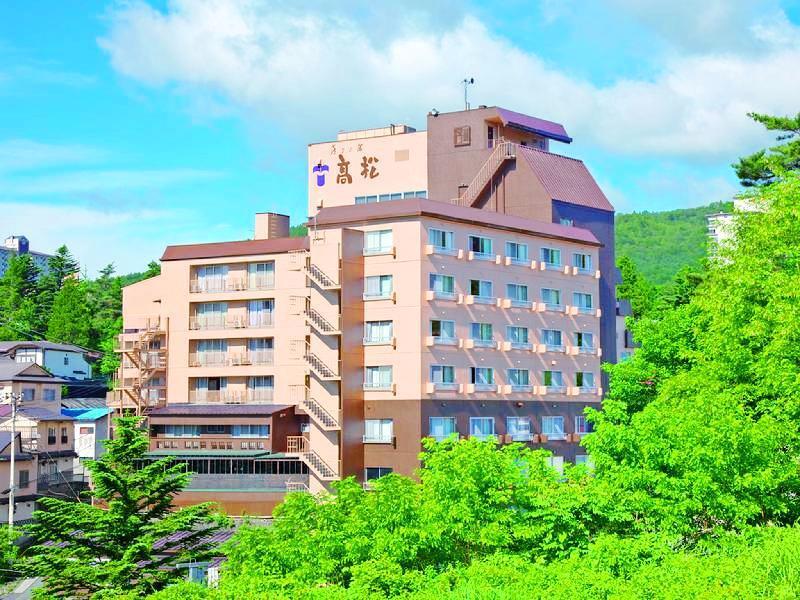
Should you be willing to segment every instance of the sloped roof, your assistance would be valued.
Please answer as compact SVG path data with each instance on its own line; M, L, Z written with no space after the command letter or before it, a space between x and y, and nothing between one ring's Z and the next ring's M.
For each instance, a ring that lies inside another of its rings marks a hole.
M232 256L241 256L280 253L296 250L308 249L309 241L307 237L284 237L280 238L257 240L250 240L210 243L168 246L161 258L162 261L195 259L202 258L216 258Z
M0 356L0 381L39 381L49 383L64 383L64 380L52 376L43 368L35 363L19 363L12 359L5 356Z
M176 416L268 416L294 406L293 405L259 404L216 404L212 405L194 404L172 404L164 407L156 408L150 411L149 415L153 417Z
M530 235L561 239L596 245L600 245L599 241L589 230L542 221L538 221L477 208L460 206L452 203L436 201L422 198L416 198L383 202L322 208L313 221L318 225L341 225L375 220L426 216L479 225L501 228Z
M35 421L70 421L75 419L71 417L46 408L37 406L27 407L22 406L17 412L18 415ZM11 413L11 406L3 403L0 407L0 418L10 417Z
M94 421L103 418L111 412L111 408L61 408L61 414L75 419L79 421Z
M499 107L495 107L498 115L502 121L503 125L531 132L549 138L568 143L572 143L572 138L568 136L564 126L558 123L520 113Z
M89 351L76 345L55 343L55 342L31 340L32 341L0 341L0 353L7 353L20 348L33 348L47 350L66 351L80 353L88 353Z
M529 147L520 146L517 150L518 156L522 156L536 175L549 195L551 199L607 211L614 211L613 207L592 176L582 161Z

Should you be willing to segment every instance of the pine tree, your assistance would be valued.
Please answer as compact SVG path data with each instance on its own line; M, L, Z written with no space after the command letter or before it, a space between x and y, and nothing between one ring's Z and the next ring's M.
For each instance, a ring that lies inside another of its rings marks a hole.
M79 264L71 254L66 246L62 245L57 249L55 254L48 259L46 272L41 275L39 280L40 292L39 303L42 319L45 323L49 321L49 317L56 295L63 285L65 280L79 272Z
M776 131L780 132L776 139L783 143L741 158L733 166L742 185L746 187L767 185L774 182L782 171L795 171L800 170L800 112L794 117L778 117L764 114L748 113L749 117L761 124L769 131Z
M29 254L22 254L11 258L7 269L0 281L0 340L22 340L35 338L37 332L44 326L38 301L40 292L38 281L39 271Z
M93 505L50 498L40 499L42 509L35 512L35 523L27 529L37 545L29 550L26 565L30 572L44 578L47 593L74 598L126 593L141 597L160 589L185 575L175 565L193 560L207 560L215 549L208 538L228 523L225 518L213 512L211 502L177 509L173 504L174 496L188 485L190 476L181 464L170 464L169 458L147 463L148 439L137 418L127 417L115 420L115 438L106 442L106 452L99 460L86 462L94 486L93 495L98 502Z
M91 346L91 318L88 304L87 287L86 283L70 278L66 278L60 289L55 295L50 314L47 331L47 337L50 341L73 344L87 348Z

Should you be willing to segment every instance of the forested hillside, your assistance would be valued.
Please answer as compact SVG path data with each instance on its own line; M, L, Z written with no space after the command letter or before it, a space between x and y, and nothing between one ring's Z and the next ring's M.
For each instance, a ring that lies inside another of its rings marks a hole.
M616 251L618 257L628 256L648 281L656 285L668 283L681 267L689 265L694 266L706 255L707 241L706 216L711 213L732 210L732 202L727 202L692 208L658 212L637 212L626 214L618 214L616 220Z

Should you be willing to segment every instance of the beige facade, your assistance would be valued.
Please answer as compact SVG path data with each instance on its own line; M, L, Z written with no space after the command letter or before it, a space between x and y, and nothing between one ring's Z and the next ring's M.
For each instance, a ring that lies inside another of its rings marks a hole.
M294 489L320 490L346 475L365 481L391 471L414 474L423 437L494 435L502 441L521 441L546 447L567 461L586 458L578 442L587 429L582 410L602 400L601 363L606 346L615 355L614 310L603 310L606 229L579 226L561 205L575 206L574 219L597 211L605 228L609 204L579 160L545 157L546 169L566 168L564 179L539 171L541 158L535 155L508 174L508 186L473 187L475 202L465 203L457 184L451 196L427 200L427 190L443 184L437 178L471 181L468 170L479 169L501 142L547 154L550 138L568 141L562 127L542 122L557 133L534 134L514 123L524 115L482 109L472 114L440 115L434 132L415 132L403 127L340 134L336 142L309 145L309 232L306 238L273 237L287 227L270 228L257 216L255 240L167 247L160 275L124 289L124 332L119 340L123 359L115 407L149 415L155 453L187 461L199 481L230 481L219 501L230 511L262 514L273 506L276 492ZM462 175L445 166L447 155L464 152L462 120L476 118L473 159L454 158ZM478 131L497 120L490 147L478 140ZM591 196L585 205L569 198L570 188ZM179 417L181 405L192 411L192 418Z

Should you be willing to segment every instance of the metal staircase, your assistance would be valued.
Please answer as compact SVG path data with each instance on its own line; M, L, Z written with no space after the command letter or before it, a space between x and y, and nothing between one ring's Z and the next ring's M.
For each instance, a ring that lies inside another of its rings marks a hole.
M486 187L491 181L494 176L507 161L516 159L516 144L505 141L499 141L492 153L471 182L457 200L457 205L472 207Z
M301 460L322 480L327 481L331 481L339 479L339 475L337 471L331 467L313 450L310 450L300 455Z
M310 343L306 342L306 347L304 355L304 359L311 369L323 380L327 381L340 380L340 375L339 370L332 370L324 361L311 351Z
M321 428L327 431L338 430L342 429L338 420L329 412L316 400L308 395L305 398L302 402L302 406L306 411L317 423Z
M321 288L327 290L334 290L340 288L340 284L330 277L318 267L311 263L309 258L303 266L303 270L307 277L313 281Z
M313 327L319 332L325 335L339 335L341 332L341 327L331 323L326 319L317 311L311 307L308 302L303 312L307 323Z

